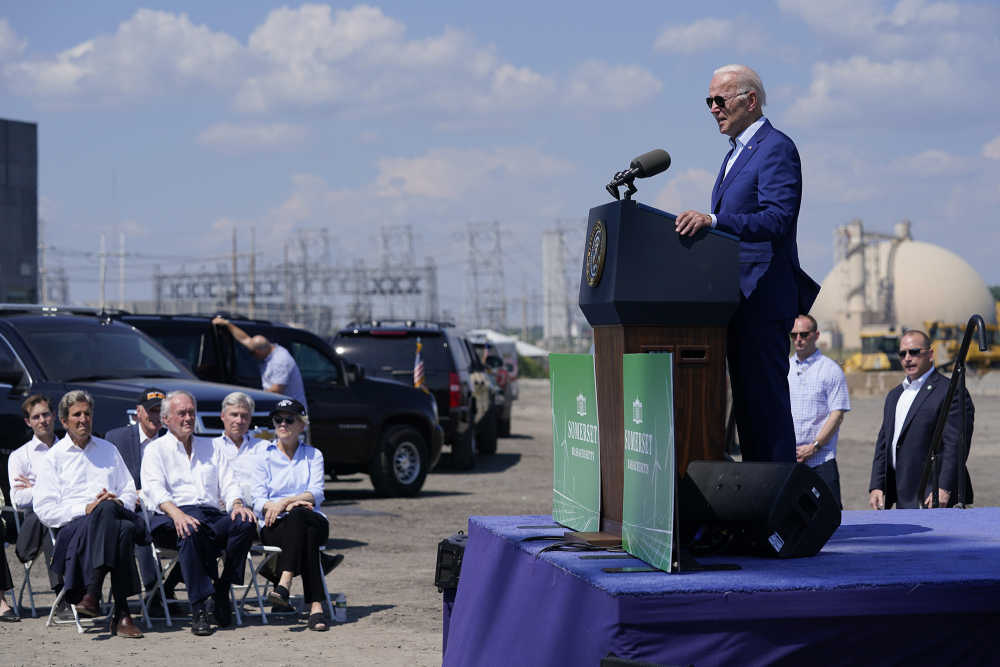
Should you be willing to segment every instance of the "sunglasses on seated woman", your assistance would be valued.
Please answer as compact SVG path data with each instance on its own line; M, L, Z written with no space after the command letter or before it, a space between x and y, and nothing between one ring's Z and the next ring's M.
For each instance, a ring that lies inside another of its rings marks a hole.
M275 425L284 425L282 424L292 425L297 422L298 418L294 416L282 417L284 416L276 416L272 418Z

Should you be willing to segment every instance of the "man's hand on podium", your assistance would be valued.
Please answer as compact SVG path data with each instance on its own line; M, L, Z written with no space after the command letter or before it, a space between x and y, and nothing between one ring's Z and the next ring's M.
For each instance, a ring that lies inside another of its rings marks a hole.
M712 220L710 215L697 212L698 211L688 210L677 216L675 223L675 230L681 235L693 236L698 230L704 227L711 228Z

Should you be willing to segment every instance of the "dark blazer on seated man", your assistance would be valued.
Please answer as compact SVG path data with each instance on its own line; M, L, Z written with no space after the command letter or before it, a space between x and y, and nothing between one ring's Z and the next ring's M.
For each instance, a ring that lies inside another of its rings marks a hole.
M137 487L141 489L141 463L144 446L167 433L167 429L161 425L160 411L165 392L155 388L146 388L139 396L137 403L136 423L108 431L103 438L117 447Z
M956 499L959 435L960 396L956 394L950 406L944 406L949 380L933 367L933 350L929 349L929 339L920 331L910 331L901 339L901 359L907 374L906 380L889 392L885 402L883 421L876 444L870 484L870 505L875 509L887 509L895 505L901 509L915 509L930 498L930 488L920 498L918 488L938 420L942 410L947 407L949 415L942 439L939 500L941 506L954 506ZM965 455L967 459L973 433L974 409L971 397L966 396L966 438ZM971 503L973 499L971 480L966 468L965 503Z

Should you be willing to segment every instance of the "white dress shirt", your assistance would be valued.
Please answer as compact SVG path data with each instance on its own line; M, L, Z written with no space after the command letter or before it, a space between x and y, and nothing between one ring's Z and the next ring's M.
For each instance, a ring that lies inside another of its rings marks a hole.
M171 432L151 442L146 450L141 466L141 475L143 499L149 509L161 514L160 504L170 502L179 507L195 505L208 506L231 511L235 500L242 500L242 493L228 460L212 440L202 437L192 436L192 453L189 459L183 444Z
M730 143L733 148L732 153L726 165L723 180L727 177L730 170L744 148L749 142L767 119L763 116L753 123L743 132L734 139L730 138ZM711 227L715 229L717 222L717 216L714 214L710 214L711 220Z
M126 509L134 509L137 499L136 485L117 448L109 442L93 436L83 449L75 445L68 435L53 446L43 458L41 467L37 474L33 509L42 523L51 528L59 528L86 514L86 506L96 500L98 494L105 490L116 495Z
M40 468L43 457L51 448L34 435L30 441L10 454L8 460L8 473L13 502L21 509L29 509L33 506L34 486L22 489L15 488L15 484L20 482L16 479L22 475L27 478L35 485L37 477L37 472Z
M252 482L253 469L256 456L261 451L269 444L268 440L251 438L249 434L244 435L242 442L238 448L226 433L213 439L213 442L227 459L232 469L237 481L243 492L243 500L248 507L252 506L250 490Z
M900 436L905 420L910 408L918 393L925 383L927 379L935 370L933 367L919 378L911 382L907 377L902 383L903 389L896 406L894 422L894 431L891 448L893 469L896 470L896 445Z
M264 505L270 501L274 501L308 492L313 496L314 511L325 517L319 506L324 499L325 472L323 455L315 448L300 442L294 456L291 460L280 450L275 442L269 442L256 457L252 485L253 507L260 520L260 526L264 526ZM285 516L286 512L281 514L278 518Z

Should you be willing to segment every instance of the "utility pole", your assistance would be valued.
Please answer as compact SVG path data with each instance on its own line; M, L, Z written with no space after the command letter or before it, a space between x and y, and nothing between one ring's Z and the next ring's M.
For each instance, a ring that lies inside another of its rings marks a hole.
M256 255L255 250L255 228L251 226L250 233L250 242L251 248L249 270L250 283L249 290L249 303L248 312L250 320L255 319L255 300L256 294L255 259Z
M125 231L121 231L119 237L119 310L124 310L125 300L125 258L126 254L125 249Z
M528 341L527 306L526 275L522 273L522 288L521 301L522 329L521 338L526 344Z
M237 274L238 269L237 236L237 229L234 227L232 231L232 281L230 297L230 313L235 315L237 308L238 285Z
M106 233L101 230L100 237L100 258L99 281L99 309L102 313L105 308L105 290L106 268Z
M48 276L46 258L46 253L47 247L45 243L45 224L43 219L39 218L38 223L38 242L37 246L39 257L39 267L38 274L40 282L40 295L39 302L43 305L48 304Z

